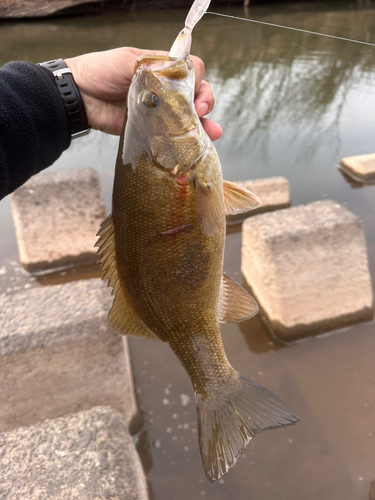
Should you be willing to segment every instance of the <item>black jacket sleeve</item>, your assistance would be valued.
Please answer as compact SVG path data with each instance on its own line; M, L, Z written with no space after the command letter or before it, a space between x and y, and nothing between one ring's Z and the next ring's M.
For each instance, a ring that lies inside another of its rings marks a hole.
M22 62L11 62L0 68L0 199L19 187L29 178L52 164L70 144L70 137L65 110L58 91L53 82L53 75L43 68L30 63Z

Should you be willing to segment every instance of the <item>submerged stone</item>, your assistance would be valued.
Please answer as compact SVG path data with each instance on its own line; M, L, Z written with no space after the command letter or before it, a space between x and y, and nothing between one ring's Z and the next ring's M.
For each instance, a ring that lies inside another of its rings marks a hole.
M318 201L305 206L299 206L266 214L257 215L246 220L243 226L242 247L242 273L258 302L265 320L270 329L277 338L287 341L344 327L354 323L371 320L373 316L373 298L365 238L361 220L342 206L332 201Z

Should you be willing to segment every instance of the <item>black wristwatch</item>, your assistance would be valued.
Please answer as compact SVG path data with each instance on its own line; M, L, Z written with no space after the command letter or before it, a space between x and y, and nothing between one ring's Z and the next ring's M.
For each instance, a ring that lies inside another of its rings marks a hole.
M54 81L62 100L66 112L71 138L74 139L88 134L90 130L84 105L77 86L75 82L71 71L62 58L37 64L42 66L52 72L55 78Z

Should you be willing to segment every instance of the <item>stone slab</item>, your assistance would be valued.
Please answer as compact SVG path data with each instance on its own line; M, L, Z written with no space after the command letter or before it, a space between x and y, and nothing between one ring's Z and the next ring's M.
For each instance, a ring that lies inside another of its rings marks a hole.
M353 179L358 182L365 183L375 183L375 154L365 154L367 155L362 155L343 158L340 163L339 168L347 175Z
M286 341L344 327L357 322L370 321L373 317L373 298L365 238L361 220L342 206L331 200L315 202L305 206L299 206L249 218L243 223L242 240L242 272L245 279L259 303L264 318L271 331L277 338Z
M99 407L91 410L40 423L28 428L22 427L12 432L0 434L0 499L48 500L97 500L101 499L148 500L146 478L132 439L128 432L126 421L120 413L109 407Z
M251 216L261 213L267 212L289 207L290 205L290 194L289 183L286 178L280 176L261 179L236 182L240 186L244 187L258 196L262 203L262 206L257 209L245 213L227 216L227 225L236 224Z
M56 172L43 172L33 177L11 195L13 215L21 263L28 272L36 274L43 274L44 272L79 264L94 262L96 258L96 251L94 247L97 232L101 222L105 217L105 207L101 192L99 179L97 173L90 168Z
M109 327L106 320L112 301L111 290L99 278L53 286L34 288L12 295L0 295L0 431L7 431L22 425L30 425L47 418L55 418L71 412L77 412L101 405L109 405L121 411L129 423L135 417L137 410L127 343L127 339Z

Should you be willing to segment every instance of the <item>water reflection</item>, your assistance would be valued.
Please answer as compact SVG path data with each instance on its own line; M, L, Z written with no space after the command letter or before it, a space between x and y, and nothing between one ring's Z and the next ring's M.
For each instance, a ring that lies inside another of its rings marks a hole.
M350 187L354 189L361 188L368 186L369 186L369 183L364 183L354 179L354 178L350 176L340 168L339 169L339 170L342 176L350 186Z
M270 351L278 351L284 346L281 342L271 336L264 322L258 314L253 318L238 325L251 351L255 353L262 353Z
M375 123L375 91L371 83L375 61L373 48L333 39L206 15L194 33L193 52L204 59L207 71L206 76L215 90L216 106L212 116L222 124L225 135L217 144L225 175L230 181L279 174L291 178L292 195L297 194L296 202L317 199L337 182L338 172L333 168L343 156L372 152ZM53 58L63 50L65 56L123 45L169 48L184 16L184 11L141 13L136 11L114 15L21 23L4 23L0 24L1 64L13 59L41 61ZM375 41L371 9L354 9L353 5L341 2L334 4L326 3L317 5L256 7L249 8L249 16L261 20L368 41ZM101 172L113 172L118 140L100 133L91 135L78 142L55 163L54 169L91 166ZM229 9L227 13L243 16L243 9Z
M356 44L263 26L242 22L229 21L231 26L225 28L231 41L219 51L215 67L210 74L210 80L218 90L217 95L218 105L213 115L223 126L225 136L219 147L225 169L227 159L235 153L236 159L245 157L250 162L274 167L272 149L278 151L285 160L298 166L309 165L317 160L323 149L331 163L341 154L343 125L347 119L344 115L352 104L353 90L358 85L367 93L368 115L375 110L375 95L370 86L371 71L374 67L373 49ZM341 12L329 15L320 13L295 15L292 22L289 13L262 16L256 11L250 15L267 21L296 26L306 29L371 40L373 33L372 19L367 12L356 12L354 22L353 13ZM205 60L210 68L210 53L203 53ZM342 25L350 26L350 34ZM232 50L236 38L236 50ZM367 121L369 116L361 117Z

